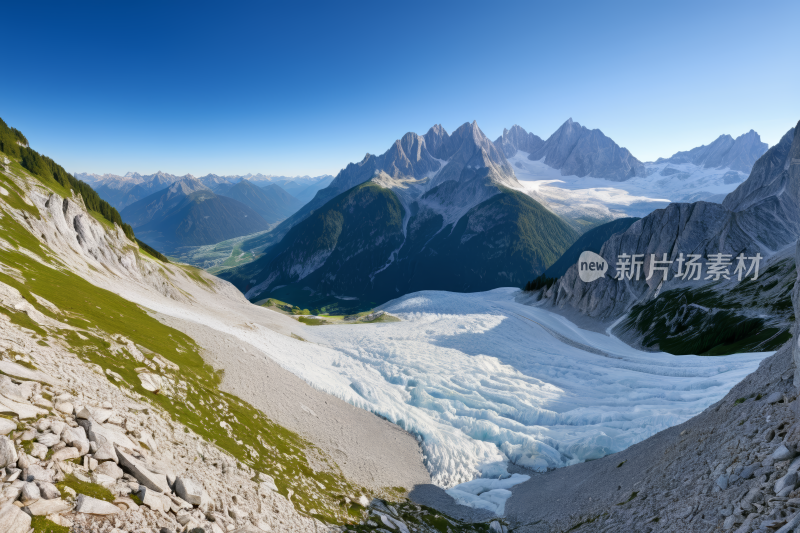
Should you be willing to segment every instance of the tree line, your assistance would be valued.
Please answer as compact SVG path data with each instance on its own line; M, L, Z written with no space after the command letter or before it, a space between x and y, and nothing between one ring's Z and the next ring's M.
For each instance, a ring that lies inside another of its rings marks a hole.
M119 213L116 209L98 195L88 184L75 178L50 158L42 155L30 148L19 144L27 145L28 141L20 131L7 125L4 121L0 118L0 150L10 157L20 158L22 166L27 170L45 180L53 180L67 189L71 189L81 195L87 209L100 213L108 221L121 226L126 236L131 240L135 240L133 228L128 224L123 222Z

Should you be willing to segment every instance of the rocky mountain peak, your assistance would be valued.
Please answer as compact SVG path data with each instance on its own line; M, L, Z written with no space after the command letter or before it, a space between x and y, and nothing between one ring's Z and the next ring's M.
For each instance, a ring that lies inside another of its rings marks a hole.
M562 175L574 175L580 177L590 176L615 181L622 181L638 176L645 176L646 172L643 164L626 149L618 145L598 129L590 130L570 118L542 144L536 149L530 152L529 160L542 160L547 165L560 170Z
M680 164L689 163L706 168L728 168L746 173L751 171L755 162L767 151L768 145L762 142L758 133L751 129L746 133L741 135L735 139L729 134L721 135L709 145L703 145L687 151L678 152L669 158L659 158L656 163L666 163Z
M544 141L533 133L529 133L520 126L515 124L509 129L504 129L503 134L493 143L508 157L513 157L518 150L529 153L529 154L541 148L544 143Z

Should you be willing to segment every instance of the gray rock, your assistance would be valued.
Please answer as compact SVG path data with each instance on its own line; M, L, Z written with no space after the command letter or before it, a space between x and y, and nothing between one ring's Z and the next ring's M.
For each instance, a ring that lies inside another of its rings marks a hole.
M728 485L729 476L726 474L722 474L717 478L716 483L719 488L723 490L727 489Z
M169 511L169 505L165 508L163 500L160 493L152 490L145 486L140 487L139 496L143 505L144 505L155 511Z
M7 533L27 533L31 528L31 517L10 501L0 506L0 531Z
M86 455L89 451L89 441L86 435L85 429L79 426L74 428L68 428L63 431L61 438L67 445L77 449L80 456Z
M43 481L37 481L36 484L38 486L42 498L47 500L59 498L61 497L61 493L55 485L49 482Z
M18 457L14 443L6 436L0 436L0 469L17 462Z
M75 511L79 513L98 515L110 515L119 513L121 510L115 505L111 503L81 494L78 494Z
M795 455L794 451L788 448L786 444L782 444L772 453L771 458L775 461L781 461L785 460L792 459Z
M779 479L775 484L774 489L774 493L778 494L782 492L784 488L789 487L792 489L796 486L798 478L797 472L791 472Z
M747 480L748 479L752 478L757 468L757 465L753 464L746 466L742 471L740 475L741 479Z
M177 477L175 484L175 492L180 498L193 505L200 505L202 499L203 487L201 484L189 478Z
M782 400L783 398L783 393L779 391L775 391L770 394L766 399L766 403L770 404L774 404Z

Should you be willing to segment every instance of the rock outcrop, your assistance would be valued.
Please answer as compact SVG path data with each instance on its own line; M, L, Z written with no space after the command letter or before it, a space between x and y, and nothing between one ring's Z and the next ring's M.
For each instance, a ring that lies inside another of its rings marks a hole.
M678 255L701 254L705 263L709 254L730 254L733 258L743 253L750 258L759 252L765 259L795 243L800 233L800 165L791 162L800 159L799 123L793 134L787 134L780 143L765 153L756 164L750 177L733 192L723 205L704 202L689 204L674 203L633 223L625 232L613 235L602 247L600 255L608 261L609 268L607 276L591 283L581 282L575 264L543 295L542 303L575 316L587 316L607 324L623 315L635 303L645 301L660 292L676 286L708 284L705 274L699 281L684 281L675 277L679 267ZM623 254L643 254L640 279L617 279L618 257ZM667 283L662 283L662 276L656 275L647 280L652 253L660 260L664 253L671 262Z

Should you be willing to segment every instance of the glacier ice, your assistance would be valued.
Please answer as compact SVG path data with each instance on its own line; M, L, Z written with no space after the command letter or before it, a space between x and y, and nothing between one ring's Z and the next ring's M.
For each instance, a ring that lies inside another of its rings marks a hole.
M207 310L148 298L143 304L156 311L192 321L235 336L262 351L285 368L317 388L380 415L418 437L432 480L452 493L462 503L501 513L510 488L522 478L508 475L507 465L514 464L538 471L566 466L618 452L664 429L683 422L721 398L772 353L749 353L718 357L679 356L635 350L614 337L581 329L562 316L514 301L519 289L507 288L480 293L417 292L380 306L403 321L345 326L300 326L305 343L255 323L241 328ZM254 314L271 312L253 305Z

